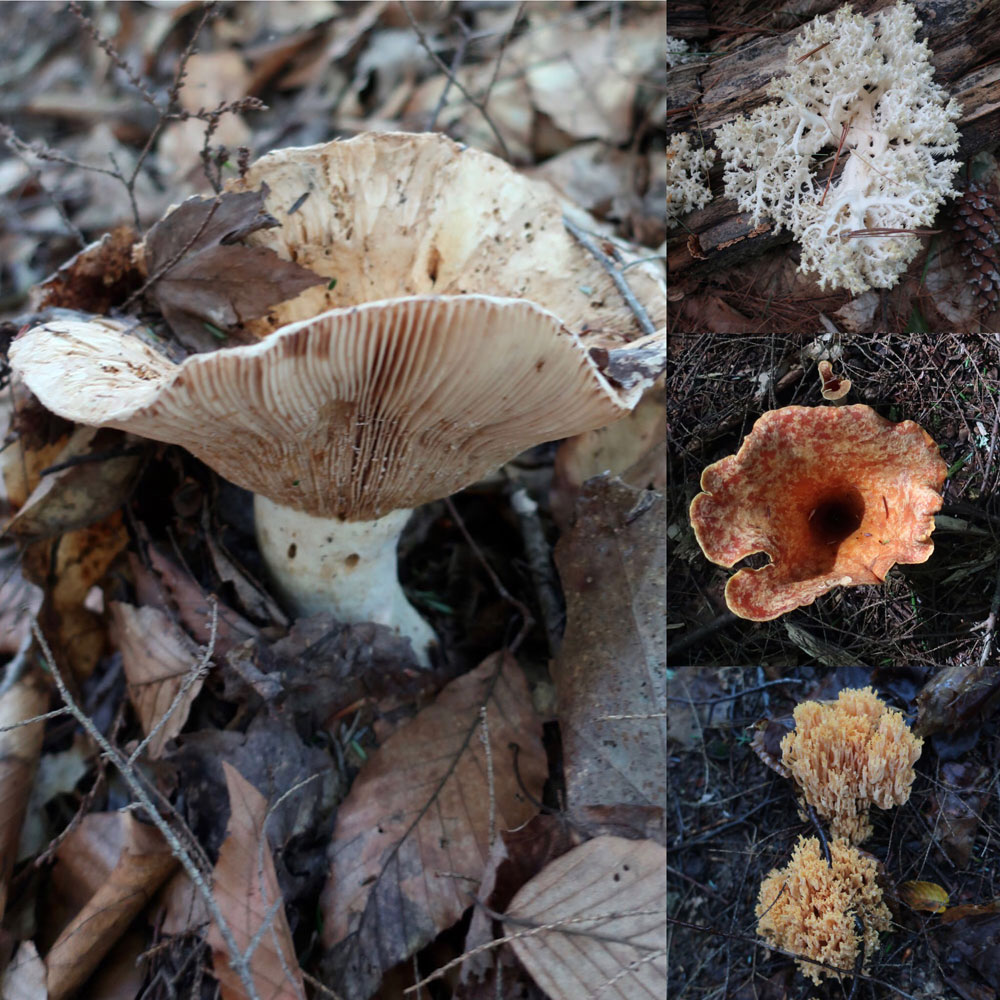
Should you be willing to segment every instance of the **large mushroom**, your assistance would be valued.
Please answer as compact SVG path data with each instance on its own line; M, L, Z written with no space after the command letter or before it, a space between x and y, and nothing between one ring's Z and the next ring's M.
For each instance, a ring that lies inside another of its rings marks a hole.
M741 568L728 582L724 594L729 608L740 617L754 621L769 621L795 608L809 604L834 587L882 583L893 564L926 562L933 550L934 513L940 509L947 468L933 440L914 421L889 422L866 405L828 407L791 406L766 412L758 419L736 455L724 458L703 470L700 492L691 503L690 517L697 541L708 559L727 568L753 553L767 552L772 562L758 569Z
M586 343L606 345L596 356L621 361L621 344L641 333L604 271L566 233L546 187L525 180L495 158L462 148L439 136L376 136L270 155L249 171L245 185L268 184L268 210L284 221L282 229L252 236L332 280L281 305L258 324L259 342L190 357L176 366L113 320L51 322L23 333L9 350L12 367L50 410L79 423L117 427L149 438L181 445L229 480L254 492L257 537L266 564L281 594L302 615L328 609L345 621L381 621L409 638L423 663L437 638L405 598L396 576L396 543L412 507L459 490L529 446L607 425L630 411L651 379L649 352L666 355L662 334L637 343L639 368L650 376L603 374ZM521 218L524 202L535 208L531 220ZM434 288L462 294L423 295Z

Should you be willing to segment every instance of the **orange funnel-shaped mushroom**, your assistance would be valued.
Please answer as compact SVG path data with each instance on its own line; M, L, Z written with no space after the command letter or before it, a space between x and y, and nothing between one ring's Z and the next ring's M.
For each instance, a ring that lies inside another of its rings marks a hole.
M834 407L785 407L762 414L736 454L707 467L701 477L702 492L692 502L690 514L696 537L707 558L725 568L756 552L768 553L772 563L758 569L742 569L729 580L725 594L728 607L739 616L753 621L769 621L795 608L809 604L835 586L880 584L895 563L924 563L932 553L933 514L941 508L946 467L932 438L911 420L893 424L864 404Z

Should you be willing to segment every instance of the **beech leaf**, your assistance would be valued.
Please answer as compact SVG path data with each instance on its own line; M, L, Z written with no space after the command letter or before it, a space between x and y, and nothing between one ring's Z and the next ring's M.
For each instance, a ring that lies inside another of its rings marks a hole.
M192 675L202 657L198 647L163 611L153 607L136 607L120 602L111 602L113 639L121 651L129 697L140 719L144 733L148 735L160 724L148 747L149 756L154 759L162 755L165 744L180 732L186 722L191 706L201 689L204 677ZM180 693L180 699L165 721L161 723Z
M419 949L456 921L471 903L485 871L490 850L490 766L483 741L480 708L485 705L492 764L496 832L513 829L528 821L537 811L528 796L539 797L548 770L537 719L523 674L511 656L495 653L474 670L452 681L431 705L393 733L364 766L339 809L331 852L332 868L321 902L324 919L324 942L331 950L323 962L329 983L344 1000L364 1000L376 990L384 972ZM526 792L518 781L510 743L519 744L518 771Z
M268 188L264 185L261 190L241 193L226 192L215 198L190 198L152 227L144 243L148 273L152 277L167 268L152 284L149 292L177 337L191 350L204 351L219 347L218 335L239 337L241 325L264 314L272 306L327 280L266 248L244 246L238 242L255 231L280 225L263 207Z
M219 909L229 925L240 951L245 953L264 924L269 921L248 963L253 982L259 996L268 1000L305 1000L304 988L265 830L268 813L267 800L231 764L223 762L231 809L227 835L214 870L214 896ZM228 951L218 927L213 923L207 937L213 952L213 965L223 1000L245 1000L247 992L237 972L231 966Z
M666 995L666 850L652 841L603 836L588 841L549 864L517 893L506 913L504 933L515 936L511 946L541 988L553 1000L572 1000L600 995L605 1000L655 1000Z

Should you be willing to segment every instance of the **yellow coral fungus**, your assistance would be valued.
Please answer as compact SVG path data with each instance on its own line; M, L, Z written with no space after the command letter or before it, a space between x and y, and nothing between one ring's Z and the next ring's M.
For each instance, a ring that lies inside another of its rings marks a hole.
M915 774L912 766L921 754L922 740L913 735L901 713L889 707L869 688L842 690L836 703L804 702L794 709L795 729L782 739L782 760L800 787L805 799L821 817L829 820L832 833L859 844L873 832L867 816L872 803L883 809L902 804L908 799Z
M797 955L846 970L853 970L861 947L866 961L878 946L878 932L889 929L890 914L882 899L882 893L876 882L877 862L870 856L864 855L842 838L830 843L832 866L826 863L816 838L800 838L786 868L772 870L761 884L756 912L758 919L757 932L772 944ZM799 959L798 964L803 974L819 984L823 976L836 976L835 972ZM864 927L861 935L856 917Z

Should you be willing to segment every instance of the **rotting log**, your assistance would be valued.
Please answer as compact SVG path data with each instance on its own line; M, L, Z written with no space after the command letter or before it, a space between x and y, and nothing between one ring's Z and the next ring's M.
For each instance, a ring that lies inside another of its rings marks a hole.
M936 81L961 103L959 159L965 160L981 150L1000 146L1000 0L919 0L915 5L923 25L923 35L931 49ZM706 147L713 147L715 128L768 102L767 84L786 70L786 51L800 29L798 25L780 33L741 36L733 49L700 62L686 64L668 71L668 123L670 131L692 131L699 134ZM698 274L733 265L789 241L788 232L777 233L768 219L753 226L749 214L739 212L734 201L722 195L722 166L717 161L710 175L715 198L705 208L691 213L668 239L668 273L673 277ZM892 4L891 0L863 0L853 6L867 16ZM817 4L815 14L831 13L842 4L839 0Z

